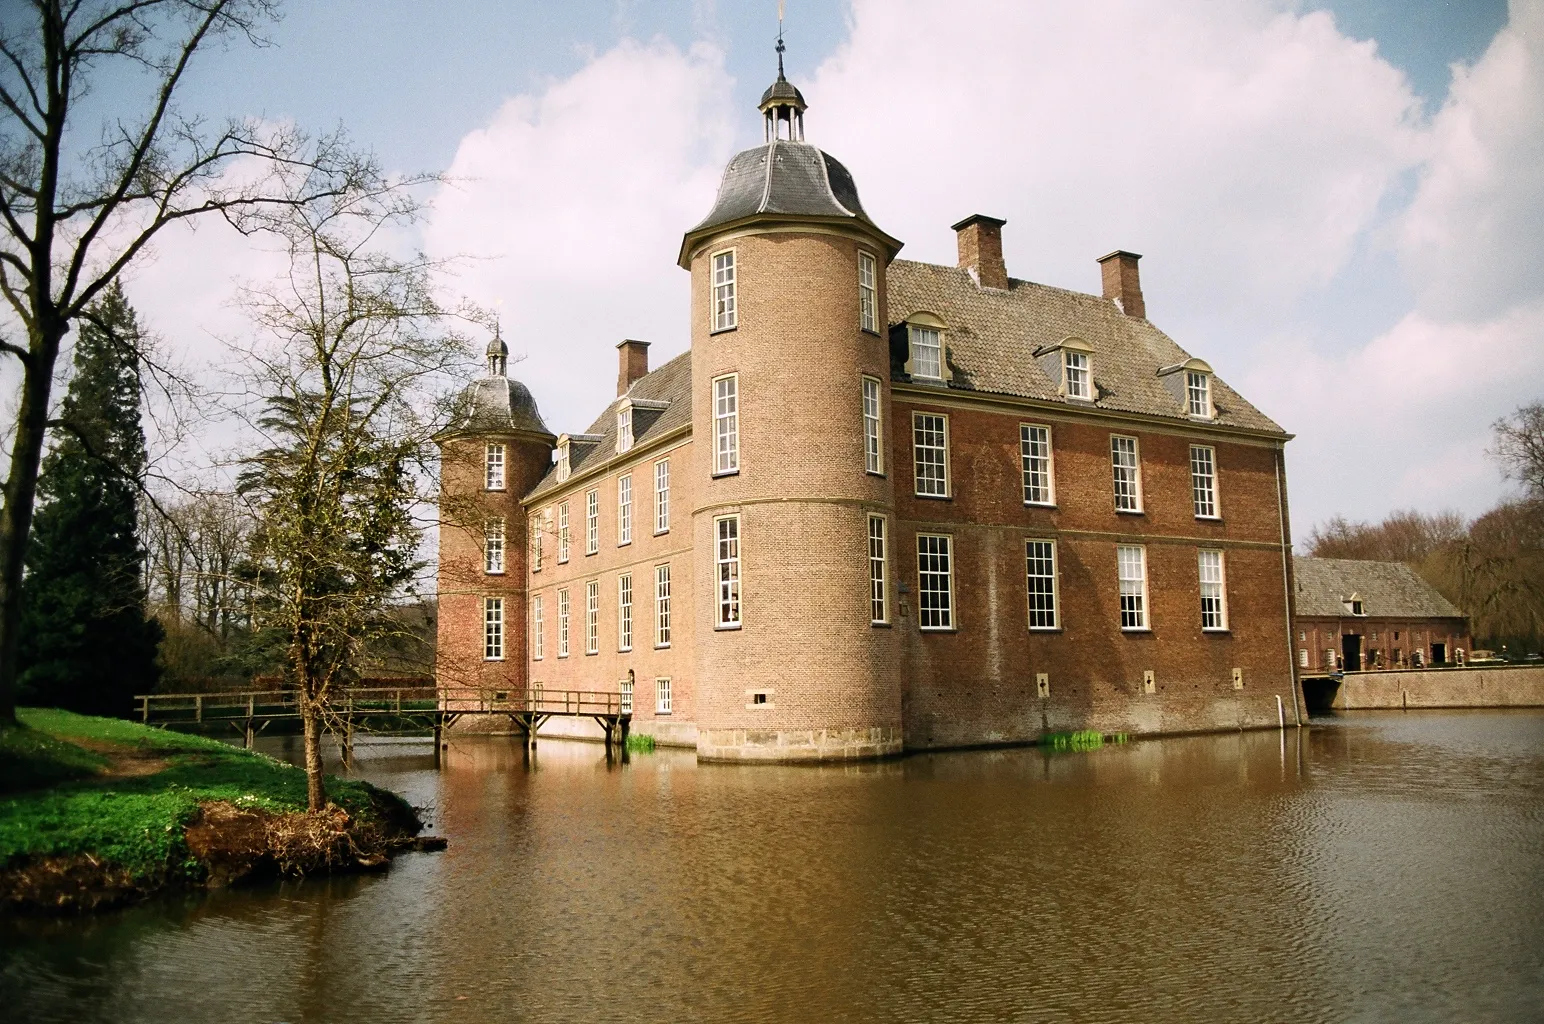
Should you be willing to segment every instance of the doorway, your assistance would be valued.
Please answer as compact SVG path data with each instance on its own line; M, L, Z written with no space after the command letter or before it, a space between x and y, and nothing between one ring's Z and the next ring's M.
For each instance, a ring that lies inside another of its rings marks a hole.
M1446 663L1446 647L1445 643L1433 642L1431 645L1432 665L1442 665Z
M1362 658L1361 649L1362 637L1357 634L1343 634L1342 639L1342 652L1343 670L1348 671L1362 671Z

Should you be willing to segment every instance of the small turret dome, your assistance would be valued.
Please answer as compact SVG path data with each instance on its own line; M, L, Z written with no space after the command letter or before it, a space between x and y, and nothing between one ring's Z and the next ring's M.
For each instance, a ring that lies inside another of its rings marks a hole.
M490 377L503 377L507 375L507 368L508 346L502 341L498 326L496 326L495 333L486 350L487 362Z
M757 107L765 113L768 107L778 105L786 105L796 107L800 112L808 108L800 90L780 74L778 78L764 93Z
M458 397L454 413L444 434L469 434L523 432L552 437L551 433L542 419L533 396L525 384L507 377L508 348L496 326L495 334L486 349L488 372L487 376L470 384Z

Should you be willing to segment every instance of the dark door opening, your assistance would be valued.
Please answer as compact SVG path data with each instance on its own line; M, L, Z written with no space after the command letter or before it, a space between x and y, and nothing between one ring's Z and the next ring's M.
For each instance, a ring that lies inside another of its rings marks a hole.
M1361 645L1362 639L1360 635L1354 634L1343 634L1342 639L1342 648L1343 670L1348 671L1361 671L1362 665Z
M1432 665L1442 665L1446 663L1446 644L1435 642L1431 644Z

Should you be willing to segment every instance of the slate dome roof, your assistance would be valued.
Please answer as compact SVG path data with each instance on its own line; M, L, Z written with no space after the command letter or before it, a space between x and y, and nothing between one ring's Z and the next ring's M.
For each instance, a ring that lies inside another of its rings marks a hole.
M790 82L780 74L779 78L765 91L757 107L764 108L773 102L781 100L795 105L800 109L805 109L807 105L800 91Z
M551 435L540 414L533 396L521 382L502 376L489 376L473 382L462 393L457 409L447 433L487 433L519 431Z

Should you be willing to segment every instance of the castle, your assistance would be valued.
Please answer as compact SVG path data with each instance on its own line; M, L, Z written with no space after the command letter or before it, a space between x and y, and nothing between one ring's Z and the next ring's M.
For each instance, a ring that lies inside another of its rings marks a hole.
M710 213L684 235L677 262L691 274L691 350L650 371L646 342L621 342L616 399L584 433L551 433L526 387L507 377L507 348L495 338L486 377L469 386L463 411L442 437L439 668L442 683L519 694L528 689L616 691L633 714L632 730L695 749L703 761L868 759L921 749L1033 741L1049 733L1086 729L1142 734L1272 727L1301 720L1291 632L1291 573L1283 430L1146 319L1136 254L1118 250L1100 259L1102 295L1083 294L1010 278L1002 258L1001 220L979 215L959 221L957 267L897 260L901 244L869 219L847 168L804 140L805 99L781 71L760 102L766 142L731 159Z

